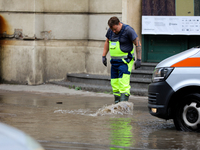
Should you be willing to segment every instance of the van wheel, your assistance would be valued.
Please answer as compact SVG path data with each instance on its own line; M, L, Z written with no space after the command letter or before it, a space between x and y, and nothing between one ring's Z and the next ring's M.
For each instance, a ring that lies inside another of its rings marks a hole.
M177 106L176 109L177 107L176 113L175 111L175 116L173 120L177 130L188 131L194 131L199 132L200 130L200 94L196 93L194 94L190 94L184 97L183 98Z

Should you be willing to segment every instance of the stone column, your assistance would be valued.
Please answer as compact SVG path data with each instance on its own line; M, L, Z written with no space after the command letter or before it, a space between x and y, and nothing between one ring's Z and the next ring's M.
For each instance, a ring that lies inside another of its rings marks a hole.
M142 0L122 0L122 22L123 22L131 26L132 27L133 27L137 34L141 42L142 42L141 27L142 29Z

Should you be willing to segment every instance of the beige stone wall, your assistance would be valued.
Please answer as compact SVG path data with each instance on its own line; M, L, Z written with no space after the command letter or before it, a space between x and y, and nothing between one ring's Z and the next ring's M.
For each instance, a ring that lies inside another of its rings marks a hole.
M80 73L85 72L85 60L87 53L87 44L88 44L87 40L79 40L75 41L75 40L71 41L67 40L63 41L55 40L49 40L45 42L40 41L36 43L36 49L41 53L38 53L37 59L39 60L41 57L41 63L37 63L37 70L44 70L43 73L43 80L45 81L58 80L62 80L66 78L66 74L72 72ZM39 66L41 65L42 67Z
M33 0L0 0L0 9L1 11L16 12L33 12L35 9L35 1Z
M89 3L90 0L35 0L35 11L38 12L47 12L62 13L66 13L64 12L71 13L88 13Z
M133 27L136 32L138 35L140 39L141 40L142 40L141 31L142 24L141 26L142 19L141 21L142 17L142 0L122 0L122 21L128 24Z
M89 12L92 13L109 14L113 13L114 14L121 14L122 12L122 0L90 0L89 3Z
M121 21L122 19L122 0L90 0L89 3L89 14L90 12L89 19L89 27L88 38L89 40L87 48L86 66L85 68L87 73L109 75L110 73L110 64L109 62L110 58L109 53L107 57L108 62L108 66L106 68L102 63L102 54L104 46L104 43L106 39L105 35L108 29L108 27L107 23L110 17L115 16L117 16Z
M142 25L142 0L122 0L122 20L123 22L128 24L133 27L137 34L142 44L142 37L141 33L142 27L141 29Z
M1 63L0 61L1 73L1 77L5 80L9 82L19 83L23 84L30 83L34 83L35 79L34 72L34 62L33 57L35 49L34 42L32 41L29 42L21 41L1 40L0 42L1 46L0 53L0 57Z
M79 13L88 13L89 3L90 0L50 0L0 0L0 9L1 11L18 12L50 12L61 13L66 12L70 13L74 12Z
M74 40L87 39L88 37L88 26L89 26L88 22L89 16L85 14L36 14L35 17L35 31L36 37L40 39L43 38L42 32L46 32L49 36L48 40Z
M0 40L0 47L1 55L0 53L1 78L6 81L11 82L34 85L35 84L41 84L53 80L61 80L66 78L66 74L71 72L76 73L81 73L81 72L97 74L109 74L110 68L102 65L101 59L105 38L106 30L108 29L107 20L112 16L117 16L121 19L121 7L122 3L121 0L40 0L0 0L0 33L4 38ZM16 38L16 30L20 32L21 36Z

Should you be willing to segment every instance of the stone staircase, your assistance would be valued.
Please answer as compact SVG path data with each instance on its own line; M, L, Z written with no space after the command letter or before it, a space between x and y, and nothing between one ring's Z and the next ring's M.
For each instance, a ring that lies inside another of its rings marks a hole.
M103 75L99 75L80 73L69 73L71 74L67 74L67 80L65 81L54 81L50 82L50 83L64 86L74 88L78 90L80 89L88 91L101 92L106 92L111 93L112 91L112 89L110 83L110 76ZM132 71L130 80L131 90L131 94L133 95L144 96L148 96L148 85L150 84L153 71L156 65L155 63L142 63L142 64L141 68Z

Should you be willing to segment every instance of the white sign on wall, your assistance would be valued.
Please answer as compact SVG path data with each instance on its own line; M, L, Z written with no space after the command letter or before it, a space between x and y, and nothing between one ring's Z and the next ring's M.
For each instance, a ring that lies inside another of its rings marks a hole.
M172 35L200 35L200 16L142 16L142 34L152 34L157 35L155 34Z

